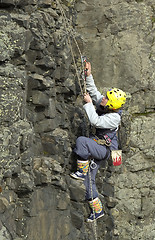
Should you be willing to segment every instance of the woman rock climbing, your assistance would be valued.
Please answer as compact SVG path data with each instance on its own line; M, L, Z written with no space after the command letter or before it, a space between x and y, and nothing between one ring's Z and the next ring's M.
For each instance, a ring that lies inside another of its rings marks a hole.
M91 73L91 64L87 61L85 68L87 69L86 74L87 74L86 81L86 87L88 92L84 96L84 101L86 102L83 107L85 110L89 120L92 126L95 126L96 130L95 136L86 137L82 136L78 137L76 141L76 146L74 151L77 155L77 170L75 173L71 173L71 177L75 179L80 180L85 184L86 190L86 200L88 200L91 210L92 210L90 215L87 219L87 222L91 222L103 216L104 214L102 204L99 198L98 193L96 186L95 179L97 172L102 162L110 157L110 151L118 149L118 144L116 132L121 121L121 117L122 107L125 103L126 99L126 94L121 90L117 88L113 88L108 91L104 97L97 89L93 77ZM94 159L94 166L96 167L91 167L90 159ZM88 172L90 167L90 175ZM91 183L89 182L91 178ZM95 108L94 103L96 106Z

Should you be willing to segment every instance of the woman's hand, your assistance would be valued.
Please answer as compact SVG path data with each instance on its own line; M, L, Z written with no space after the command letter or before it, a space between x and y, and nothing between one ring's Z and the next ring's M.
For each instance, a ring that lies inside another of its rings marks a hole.
M89 94L90 93L85 93L84 96L84 101L88 103L92 103L92 100Z
M87 71L87 75L88 77L91 73L91 66L90 62L86 62L85 67L86 73Z

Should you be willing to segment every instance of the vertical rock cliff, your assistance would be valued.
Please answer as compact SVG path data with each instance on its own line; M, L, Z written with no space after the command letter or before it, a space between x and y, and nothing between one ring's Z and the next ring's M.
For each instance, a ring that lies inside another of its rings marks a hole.
M90 240L94 239L94 226L84 222L90 211L84 199L85 191L84 186L69 178L69 173L76 168L75 161L76 157L72 152L77 137L81 135L87 135L89 127L82 105L81 93L73 62L71 47L72 47L77 67L80 75L80 55L74 37L82 53L87 56L92 65L92 70L98 89L104 91L112 86L119 87L127 92L128 99L124 109L122 123L119 131L120 147L123 151L123 164L118 167L113 167L110 160L100 170L97 176L97 182L102 202L104 206L105 216L97 222L97 239L144 240L154 240L155 236L154 210L155 198L155 182L154 178L155 166L155 102L154 98L155 84L155 5L154 0L92 0L85 1L67 0L26 0L0 0L0 121L1 125L0 136L0 240L70 240L77 239Z

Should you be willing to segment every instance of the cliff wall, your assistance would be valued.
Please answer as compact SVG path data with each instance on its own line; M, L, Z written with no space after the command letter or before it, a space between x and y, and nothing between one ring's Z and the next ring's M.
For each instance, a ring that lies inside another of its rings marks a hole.
M59 1L47 0L1 0L0 5L0 118L1 125L0 140L0 240L52 240L95 239L92 225L84 222L90 210L84 200L84 186L69 178L69 173L75 169L75 157L72 151L75 145L75 141L78 136L88 134L89 126L83 110L81 93L73 62L71 51L72 47L78 70L80 74L80 55L74 37L82 53L87 56L92 65L92 71L98 88L104 92L110 87L116 86L127 92L128 99L124 109L122 123L120 127L120 147L123 151L123 164L118 167L113 167L110 160L97 174L97 182L101 199L104 205L105 217L97 222L97 239L116 240L146 239L151 240L155 238L154 208L155 200L155 182L154 178L155 164L154 160L155 152L155 104L154 100L155 82L154 68L155 64L155 5L154 0L92 0L85 1L63 0L59 6Z

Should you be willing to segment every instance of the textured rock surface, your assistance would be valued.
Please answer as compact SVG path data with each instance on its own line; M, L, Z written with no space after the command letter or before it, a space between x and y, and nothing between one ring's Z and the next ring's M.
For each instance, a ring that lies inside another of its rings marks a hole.
M155 123L154 108L155 104L153 99L155 88L155 83L154 68L155 64L154 43L154 12L155 6L153 1L86 1L88 2L81 1L76 7L78 12L77 19L77 31L83 35L83 49L93 63L94 75L99 88L102 84L106 87L117 86L129 92L129 111L124 113L120 136L122 140L122 147L124 151L123 157L124 161L123 166L118 168L113 169L112 176L108 179L107 183L114 185L114 196L108 191L106 185L103 186L103 195L107 192L109 198L108 203L109 205L110 198L114 197L111 201L112 210L111 211L114 218L115 225L113 235L110 239L155 239L155 228L154 221L155 213L153 209L155 195L154 174L155 164L154 160L155 152L154 121Z
M84 200L84 186L67 176L75 167L74 161L75 157L72 153L77 136L88 134L87 120L83 111L79 85L75 74L70 47L67 43L70 27L66 28L64 18L58 1L48 0L30 0L26 1L0 0L0 120L1 124L0 139L0 239L7 240L53 240L94 239L93 230L93 225L85 223L85 219L90 211ZM74 30L74 34L82 52L91 61L93 74L99 89L103 91L112 86L119 87L128 92L128 101L124 110L122 123L120 127L120 146L123 150L123 166L113 168L110 160L98 173L97 180L101 199L104 205L105 217L98 221L97 230L98 239L115 240L141 239L150 240L155 240L154 206L155 202L155 182L154 178L155 166L154 158L155 154L155 104L154 100L155 82L154 70L155 64L155 5L154 0L141 1L129 0L98 0L78 1L66 0L61 2L66 16ZM72 41L76 61L79 67L80 58L76 43Z

